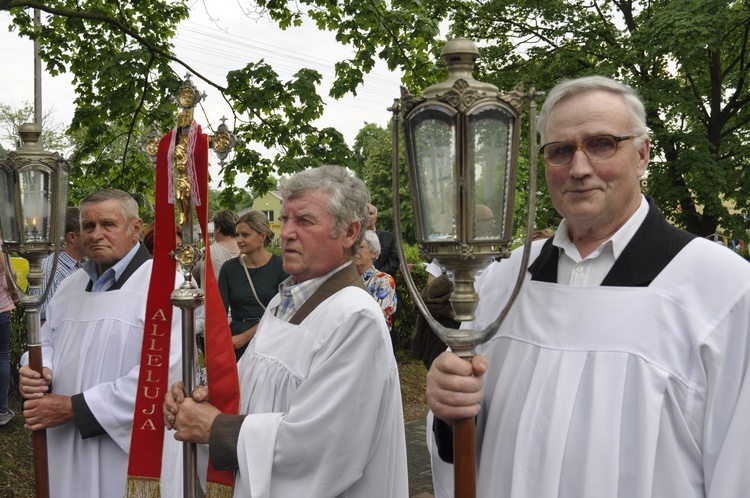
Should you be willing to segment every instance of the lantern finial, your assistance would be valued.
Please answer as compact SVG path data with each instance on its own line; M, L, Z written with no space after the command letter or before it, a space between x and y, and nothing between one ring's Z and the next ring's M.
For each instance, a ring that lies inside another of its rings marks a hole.
M471 88L483 97L496 97L499 92L498 88L492 84L475 80L472 73L476 61L479 56L479 50L473 41L466 39L454 39L446 43L441 53L441 58L445 62L448 75L447 80L426 88L423 92L423 97L428 98L436 97L441 94L452 90L458 81L464 81L464 85Z

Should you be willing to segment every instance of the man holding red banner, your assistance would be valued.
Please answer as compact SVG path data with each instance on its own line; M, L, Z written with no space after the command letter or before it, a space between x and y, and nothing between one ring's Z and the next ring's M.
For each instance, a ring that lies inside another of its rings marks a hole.
M138 205L130 195L120 190L102 190L87 196L80 205L82 235L88 261L82 269L65 279L49 304L46 322L41 331L45 374L41 376L27 365L20 369L20 391L26 400L24 411L27 430L47 429L51 496L63 498L78 497L120 498L125 494L128 463L142 349L149 283L152 270L151 255L139 241L143 221L138 217ZM147 334L155 336L171 336L171 348L156 347L149 361L154 364L167 362L170 382L180 377L180 313L173 313L171 318L150 328ZM178 472L180 445L167 437L164 454L163 480ZM160 399L164 391L154 383L147 395L150 399ZM162 496L175 496L178 490L162 487ZM170 275L164 275L165 284L173 289L176 283ZM158 410L158 403L153 403L152 409Z
M214 468L236 470L234 497L342 496L368 498L399 498L408 496L408 485L405 440L398 372L381 309L365 289L352 259L362 240L370 195L364 183L337 166L324 166L296 174L282 183L282 252L284 268L291 276L280 285L280 292L271 300L253 338L239 363L240 415L223 414L208 401L208 390L199 386L188 399L183 396L181 383L175 384L165 398L164 417L167 428L176 430L176 440L208 444Z

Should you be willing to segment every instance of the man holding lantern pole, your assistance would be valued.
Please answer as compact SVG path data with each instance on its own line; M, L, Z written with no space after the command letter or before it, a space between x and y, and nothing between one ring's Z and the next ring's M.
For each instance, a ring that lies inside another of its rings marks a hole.
M750 266L731 251L669 225L650 199L640 194L640 180L647 170L650 148L644 106L635 90L607 78L596 76L561 82L549 93L538 119L550 197L563 219L553 239L535 241L523 288L501 327L469 363L446 351L434 361L427 380L428 400L434 416L432 447L436 496L450 496L453 486L444 461L451 461L451 421L476 416L477 495L507 498L568 497L644 497L719 498L745 495L750 487L748 437L750 426ZM480 300L475 321L463 325L480 330L495 321L519 274L520 252L516 251L509 260L489 266L476 285Z
M82 238L88 260L82 269L66 278L50 302L45 323L41 331L44 366L43 377L26 365L20 369L19 389L26 400L24 406L25 428L32 430L47 429L49 462L50 496L59 498L82 497L121 498L126 493L126 482L144 333L157 339L171 337L171 347L156 345L148 361L152 366L166 369L170 383L179 378L181 356L180 347L181 322L179 313L174 313L172 321L163 317L154 328L146 327L146 308L153 261L149 252L139 241L142 225L136 201L127 193L117 189L105 189L90 194L80 204ZM178 482L181 446L169 438L160 437L156 445L166 440L162 472L163 482ZM169 384L165 377L161 388L157 382L160 373L149 373L148 397L155 400L151 409L158 413L163 392ZM179 496L182 491L171 484L162 488L162 496ZM172 272L162 277L170 289L182 279Z

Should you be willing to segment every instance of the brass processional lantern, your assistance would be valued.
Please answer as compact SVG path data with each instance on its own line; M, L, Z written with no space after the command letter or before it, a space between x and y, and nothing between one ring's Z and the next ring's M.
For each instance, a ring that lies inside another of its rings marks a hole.
M466 328L452 329L443 327L428 311L408 271L403 272L414 301L433 331L458 355L469 360L475 355L475 347L487 341L501 324L520 288L528 259L536 203L536 98L539 94L532 88L524 93L522 84L508 94L502 95L494 85L477 81L472 77L472 70L479 53L475 43L466 39L455 39L445 44L441 55L449 73L447 81L426 88L421 97L413 95L403 88L393 107L393 177L395 229L401 261L405 262L401 229L399 204L398 151L399 119L403 120L409 179L420 256L427 261L434 260L452 276L454 287L450 300L456 313L455 320L465 322L473 320L478 300L474 287L476 273L493 261L509 257L512 241L521 116L524 100L529 100L530 141L529 206L524 262L509 303L493 324L481 331ZM455 496L465 498L476 495L475 428L473 418L457 421L454 425Z
M9 268L10 264L9 254L15 252L29 261L29 271L27 277L29 285L27 294L18 289L27 320L29 363L30 367L41 374L43 369L40 330L40 309L47 293L41 294L43 275L40 262L54 251L54 259L49 280L54 279L58 255L64 244L64 231L71 164L58 154L43 150L40 140L42 130L37 124L27 123L18 127L22 145L0 160L0 227L3 239L3 249ZM33 431L33 442L35 466L35 488L37 497L49 497L49 487L47 459L46 430ZM47 282L46 289L49 290L51 282Z

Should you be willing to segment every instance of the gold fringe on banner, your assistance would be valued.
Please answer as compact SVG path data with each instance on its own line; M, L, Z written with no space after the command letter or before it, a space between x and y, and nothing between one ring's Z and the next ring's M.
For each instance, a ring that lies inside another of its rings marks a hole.
M232 498L233 494L233 487L217 483L211 482L207 482L207 491L206 498Z
M156 478L142 477L129 477L127 479L126 493L125 498L161 498L160 489L160 479Z

